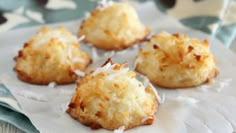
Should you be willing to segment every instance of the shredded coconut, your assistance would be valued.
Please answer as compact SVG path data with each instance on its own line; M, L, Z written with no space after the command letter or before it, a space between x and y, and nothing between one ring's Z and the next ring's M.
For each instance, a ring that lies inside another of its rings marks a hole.
M38 37L41 39L36 39L36 40L33 45L35 47L39 46L40 45L46 43L51 39L53 38L57 39L63 43L65 43L69 42L73 40L74 41L76 41L76 37L74 36L65 36L67 35L61 32L56 29L52 29L51 31L44 33L41 32L36 35L36 37Z
M150 81L149 80L147 77L141 74L139 74L139 77L142 79L140 79L142 82L145 88L149 85Z
M129 70L129 68L124 68L119 70L115 70L113 69L116 64L114 64L112 65L109 61L107 64L102 67L100 67L96 69L95 70L92 75L94 76L95 75L101 72L105 72L109 75L106 77L106 80L110 80L119 75L121 75L127 73Z
M79 37L78 40L79 42L85 39L85 35L83 35Z
M115 53L113 49L111 52L107 52L103 55L106 57L110 57L114 56Z
M219 83L221 88L223 88L230 85L228 84L233 80L231 79L226 79L224 80Z
M32 92L28 90L27 91L23 91L17 92L17 94L26 98L39 101L43 102L47 102L48 100L46 97L40 94Z
M143 61L141 57L138 56L135 61L134 64L133 68L134 70L137 66L137 64L141 63Z
M119 127L119 128L114 130L114 133L123 133L124 132L125 126L123 126Z
M84 13L84 19L88 19L91 15L91 13L87 11Z
M144 75L144 80L143 84L146 88L148 86L150 82L149 83L149 79L145 76Z
M50 82L48 85L49 88L55 88L56 84L56 82Z
M69 103L62 103L61 105L60 103L60 109L63 111L61 112L65 112L67 108L68 104Z
M206 92L209 87L209 85L202 85L197 88L197 89L202 92Z
M93 61L97 61L99 58L99 54L98 56L97 49L93 47L92 48L92 57Z
M86 61L84 59L78 56L79 57L75 57L70 60L74 63L77 62L84 63Z
M117 51L116 54L119 55L123 55L129 52L129 50L128 49L124 49L126 50Z
M101 72L106 71L112 66L110 62L108 63L102 67L100 67L96 69L95 70L92 74L93 76Z
M79 76L82 77L86 74L82 71L78 69L77 69L73 71L75 72L74 73Z
M120 75L127 73L129 70L129 68L124 68L120 70L111 70L110 69L109 74L106 78L106 80L111 80L117 76Z
M161 102L160 102L162 105L165 101L165 93L163 93L161 98Z
M219 87L217 88L216 89L217 92L219 92L224 88L230 85L231 80L232 81L231 77L230 79L223 79L223 80L219 82Z
M196 99L191 97L185 96L178 96L177 99L178 101L182 101L189 104L195 104L199 102L200 101Z

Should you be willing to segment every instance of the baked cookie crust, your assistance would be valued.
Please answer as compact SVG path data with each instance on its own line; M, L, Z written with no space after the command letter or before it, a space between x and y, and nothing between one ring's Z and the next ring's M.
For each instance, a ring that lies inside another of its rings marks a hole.
M18 56L15 57L16 64L14 69L17 74L18 78L26 82L34 84L48 84L51 82L55 82L58 84L65 84L74 82L77 78L77 76L73 71L77 69L84 71L89 64L91 63L91 59L89 55L83 51L79 50L79 44L77 40L76 36L74 36L68 31L63 27L58 27L54 29L47 27L42 27L36 34L25 43L23 48L18 52Z
M216 77L219 71L216 65L216 58L211 52L209 48L209 44L208 40L201 41L196 38L190 38L183 34L178 33L174 34L170 34L165 32L163 32L153 36L149 42L141 49L140 49L139 53L136 58L136 70L141 73L145 75L154 83L159 86L167 88L184 88L196 86L209 81L213 78Z

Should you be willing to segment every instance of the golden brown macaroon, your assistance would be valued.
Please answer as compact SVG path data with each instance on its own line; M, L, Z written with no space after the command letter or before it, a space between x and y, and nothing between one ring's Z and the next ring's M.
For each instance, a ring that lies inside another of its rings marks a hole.
M150 32L149 28L144 25L141 23L135 10L132 6L126 3L113 3L109 2L107 3L98 5L98 7L94 9L89 17L83 21L80 27L78 34L78 36L82 36L85 35L85 42L88 42L99 48L105 49L108 50L120 50L131 46L138 42L145 40L146 38Z
M123 66L126 64L111 64L111 62L107 62L104 66L96 69L96 70L86 74L77 85L76 92L72 98L67 111L74 119L76 119L85 125L89 126L93 129L102 128L113 130L123 126L127 129L137 126L142 125L147 125L152 124L155 119L155 114L158 104L157 98L158 96L156 91L150 84L146 87L140 82L136 78L136 73Z
M137 71L145 75L154 83L159 86L170 88L183 88L196 86L208 81L217 76L218 72L218 68L216 66L216 62L215 58L209 49L209 44L208 40L201 41L195 38L188 38L186 35L177 33L178 34L171 34L163 32L153 36L149 42L140 50L135 62Z
M77 79L77 75L74 72L74 70L78 69L82 71L86 69L91 60L90 56L86 53L80 50L79 49L79 44L76 37L73 35L63 27L58 27L53 29L46 27L42 27L37 33L24 44L24 48L19 51L17 57L15 57L16 64L14 68L17 74L18 78L26 82L37 84L48 84L51 82L55 82L58 84L65 84L73 82Z

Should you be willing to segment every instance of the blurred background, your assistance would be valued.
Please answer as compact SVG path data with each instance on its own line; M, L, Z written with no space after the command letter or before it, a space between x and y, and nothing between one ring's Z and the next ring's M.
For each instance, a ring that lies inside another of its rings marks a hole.
M157 8L161 11L166 14L174 17L180 21L183 24L194 29L200 30L206 33L211 34L221 40L226 47L231 47L236 50L233 44L236 34L236 0L114 0L116 1L129 2L135 5L139 5L147 1L154 1ZM56 23L79 19L83 17L85 13L91 11L97 4L98 0L0 0L0 32L8 31L9 30L28 26L45 24Z
M235 42L234 40L236 35L236 0L114 0L116 1L129 2L135 6L139 5L147 1L154 1L155 5L159 10L167 15L173 16L186 26L199 30L217 37L220 41L221 40L226 47L231 47L236 50ZM14 29L28 26L45 24L56 23L79 19L83 17L85 13L91 11L97 4L98 0L0 0L0 32L2 32Z

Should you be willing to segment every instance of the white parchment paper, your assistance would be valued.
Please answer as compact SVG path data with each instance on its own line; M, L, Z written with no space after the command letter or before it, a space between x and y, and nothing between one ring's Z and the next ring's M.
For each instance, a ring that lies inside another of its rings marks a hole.
M183 27L180 23L173 18L164 15L160 13L152 2L147 2L138 6L137 9L141 20L151 28L154 34L161 31L186 33L190 36L203 39L208 38L211 43L211 49L216 56L218 61L218 65L220 69L220 74L212 83L189 89L168 90L157 87L156 88L162 98L162 103L158 109L156 122L149 126L142 126L131 129L126 132L131 133L141 133L145 132L152 133L210 133L231 133L236 130L236 65L235 61L236 57L231 51L225 48L215 39L200 32ZM0 75L0 79L11 91L19 102L22 108L22 112L26 114L39 131L43 133L52 133L69 132L73 133L102 132L112 132L103 129L93 130L81 124L70 117L65 111L72 95L75 91L75 84L54 87L33 85L22 82L16 78L16 75L12 69L14 65L13 57L17 55L17 51L22 47L24 42L36 32L39 27L32 27L34 28L29 28L8 32L1 37L2 45L0 51ZM138 47L136 46L120 52L104 52L98 51L99 55L107 55L103 58L98 58L94 57L95 61L88 69L91 69L101 65L105 61L108 56L113 56L113 60L121 63L127 61L132 69L134 57L137 53ZM62 24L72 32L75 33L78 28L81 21L77 21ZM92 54L94 50L97 51L90 46L81 44L81 48Z

